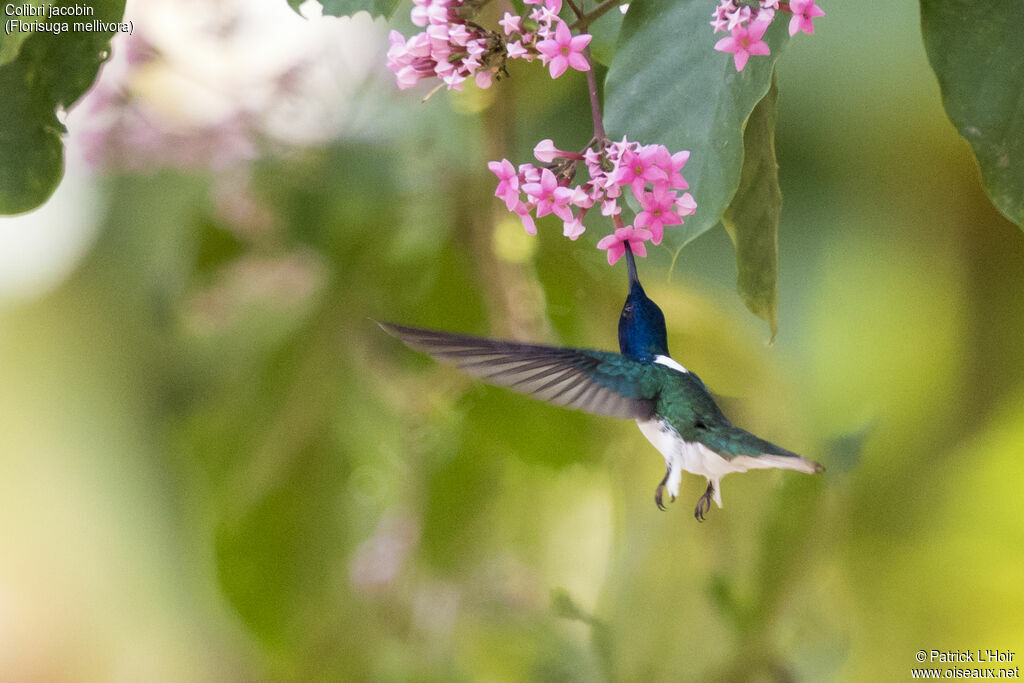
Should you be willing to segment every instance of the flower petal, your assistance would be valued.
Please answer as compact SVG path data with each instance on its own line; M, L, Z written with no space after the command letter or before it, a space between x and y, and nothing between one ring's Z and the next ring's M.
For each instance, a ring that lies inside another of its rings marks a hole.
M549 67L549 71L552 79L555 79L564 74L568 67L569 63L567 59L562 55L551 60Z
M720 39L714 46L714 50L729 53L736 53L739 48L739 42L731 36Z
M590 65L587 59L582 54L575 52L573 52L568 55L567 62L569 66L578 71L584 72L590 70Z
M569 42L570 51L575 52L581 52L591 42L592 36L589 34L581 34L572 38Z

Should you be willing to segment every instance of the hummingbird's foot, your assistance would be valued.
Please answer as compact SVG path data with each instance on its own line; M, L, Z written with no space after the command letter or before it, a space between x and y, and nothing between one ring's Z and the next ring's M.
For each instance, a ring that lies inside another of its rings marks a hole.
M709 480L706 491L698 500L695 510L694 515L697 521L701 522L705 521L705 515L710 511L712 498L714 494L714 484Z
M655 495L655 501L658 507L662 511L666 511L667 509L663 503L663 492L670 475L672 469L668 468L665 475L657 487ZM675 500L675 496L670 493L670 497L673 502Z

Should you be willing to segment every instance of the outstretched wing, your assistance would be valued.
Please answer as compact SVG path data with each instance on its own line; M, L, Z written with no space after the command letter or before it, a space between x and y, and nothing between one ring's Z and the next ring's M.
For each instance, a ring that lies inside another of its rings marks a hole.
M646 419L653 415L655 394L651 374L645 365L616 353L530 344L428 330L378 322L381 327L411 348L428 354L439 361L453 364L466 373L493 384L509 388L555 405L605 416Z

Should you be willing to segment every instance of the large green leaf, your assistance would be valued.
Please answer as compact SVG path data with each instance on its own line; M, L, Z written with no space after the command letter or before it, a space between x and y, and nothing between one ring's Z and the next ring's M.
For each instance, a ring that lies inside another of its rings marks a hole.
M72 31L64 33L35 32L22 40L17 56L0 67L0 159L0 213L18 213L32 209L44 202L56 187L63 173L63 150L61 136L66 130L55 113L71 106L92 84L102 63L106 59L112 32ZM124 0L95 0L89 5L96 13L90 18L109 23L120 21L124 10ZM52 4L70 7L76 3L63 1ZM8 51L7 37L2 50Z
M351 16L362 11L367 11L373 18L380 17L391 18L398 4L398 0L318 0L322 6L324 15L339 16ZM302 3L298 0L288 0L289 4L298 12L298 7Z
M24 40L32 33L28 32L13 32L9 34L5 31L0 32L0 66L9 62L16 57ZM12 11L8 11L7 8L13 6L19 8L24 5L29 4L27 0L17 0L17 2L9 3L5 3L4 21L6 22L17 10ZM34 23L40 19L40 17L23 16L18 18L24 23Z
M1001 0L921 0L922 33L929 60L938 78L945 110L950 120L971 146L980 165L985 191L998 210L1019 226L1024 228L1024 61L1024 28L1020 21L1021 3Z
M774 77L769 92L754 109L744 128L744 157L739 189L722 217L722 222L735 246L738 275L737 286L741 299L750 311L770 324L773 340L777 332L778 229L782 198L779 183L774 141L774 133L777 116L777 87Z
M691 157L683 173L691 185L699 209L682 228L666 229L666 242L682 245L718 223L738 187L743 160L743 124L769 88L775 61L788 39L784 17L778 17L764 36L773 53L766 57L752 57L742 72L736 73L732 55L714 51L713 46L723 34L714 35L708 24L714 4L695 0L639 0L631 3L622 28L618 52L608 74L606 94L606 128L611 138L624 136L644 144L661 143L672 151L691 150Z

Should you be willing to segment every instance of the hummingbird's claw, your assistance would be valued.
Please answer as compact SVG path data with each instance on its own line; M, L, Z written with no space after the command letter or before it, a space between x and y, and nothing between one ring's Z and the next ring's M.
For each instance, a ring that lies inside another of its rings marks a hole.
M698 522L702 522L705 521L705 515L710 511L711 505L711 500L714 493L714 485L709 481L708 486L705 492L698 500L694 513L694 515Z
M657 487L655 495L655 501L658 507L662 511L666 511L667 509L663 502L663 492L671 470L667 470L665 475ZM670 494L671 501L674 501L676 497Z

